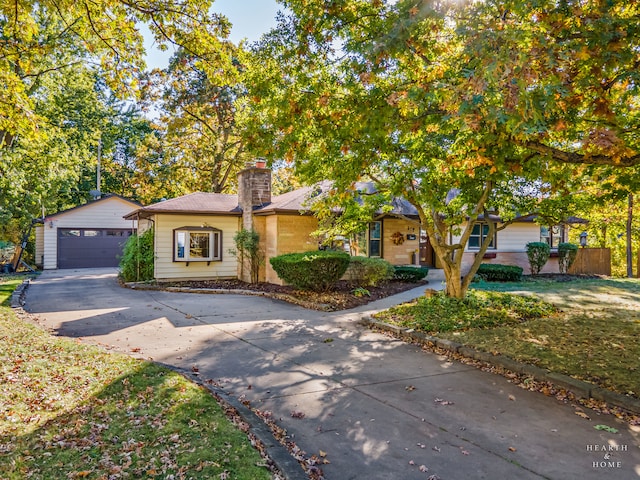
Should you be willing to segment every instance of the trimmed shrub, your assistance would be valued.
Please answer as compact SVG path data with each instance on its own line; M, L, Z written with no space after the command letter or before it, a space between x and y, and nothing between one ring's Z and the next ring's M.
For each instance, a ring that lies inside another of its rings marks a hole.
M547 262L550 256L550 246L545 242L531 242L526 245L526 249L532 275L538 274Z
M281 279L299 289L319 291L327 291L339 280L348 268L350 257L346 252L326 251L313 251L311 252L286 254L270 258L271 265Z
M367 286L376 286L383 282L393 278L394 272L394 267L388 261L378 258L372 258L360 256L351 256L349 267L346 274L349 279Z
M558 253L559 267L560 273L566 274L568 270L575 261L579 249L578 245L570 243L560 243L558 246Z
M395 280L416 283L423 279L427 276L429 270L425 267L401 266L395 266L393 279Z
M149 229L140 235L131 235L125 244L123 254L120 260L120 275L125 282L154 280L154 234L153 229Z
M521 281L523 272L522 268L518 266L497 264L482 263L478 268L477 275L487 281Z

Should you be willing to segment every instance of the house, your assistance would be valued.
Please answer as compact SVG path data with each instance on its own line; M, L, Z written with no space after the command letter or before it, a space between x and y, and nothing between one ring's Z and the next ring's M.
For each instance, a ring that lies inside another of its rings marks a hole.
M116 195L108 194L97 200L66 210L45 217L43 224L36 227L36 264L44 269L56 269L118 266L123 246L129 236L136 231L137 225L135 221L126 220L122 217L135 208L139 208L140 204Z
M325 182L276 196L271 194L271 170L250 165L238 174L238 194L195 193L138 208L126 214L125 218L140 223L142 229L144 220L154 229L155 277L158 281L196 279L237 278L242 276L238 260L234 254L234 235L243 228L256 231L260 236L261 248L267 259L259 275L259 280L274 283L282 283L268 261L272 257L287 253L317 250L320 246L314 233L318 228L318 222L309 208L310 199L329 190L331 183ZM406 201L398 198L393 200L392 208L372 219L363 233L354 239L347 239L347 247L352 254L383 258L395 265L419 264L437 268L432 249L425 234L421 230L417 210ZM566 229L544 229L528 218L517 222L498 233L485 261L528 266L525 247L527 243L547 239L555 247L559 241L566 241ZM482 232L486 232L485 226L478 224L465 252L464 264L470 266L480 243ZM546 268L558 272L557 264Z
M557 225L545 226L538 224L534 215L520 217L504 229L495 233L490 245L483 257L483 263L495 263L507 265L516 265L522 267L525 273L531 271L526 251L526 245L531 242L544 242L550 245L551 251L551 257L540 273L558 273L559 269L557 252L558 244L568 242L570 229L576 225L584 224L585 220L574 217L570 217L567 221ZM489 228L488 223L479 221L474 226L463 255L462 266L462 272L467 272L474 261L481 244L488 234ZM452 243L457 242L457 237L452 237Z
M311 197L329 189L329 182L275 196L271 195L271 170L252 166L240 172L238 178L238 195L198 192L137 209L127 214L126 219L139 221L148 220L154 229L155 243L155 278L160 281L187 279L237 278L240 274L237 258L230 252L235 249L233 238L241 228L256 230L260 234L261 247L267 259L281 254L317 250L320 244L313 234L318 228L318 221L308 209L308 202ZM419 223L415 211L393 211L371 221L359 245L362 253L383 258L394 264L407 264L415 261L419 247ZM275 283L282 283L267 260L260 273L260 280ZM398 208L408 206L405 201Z

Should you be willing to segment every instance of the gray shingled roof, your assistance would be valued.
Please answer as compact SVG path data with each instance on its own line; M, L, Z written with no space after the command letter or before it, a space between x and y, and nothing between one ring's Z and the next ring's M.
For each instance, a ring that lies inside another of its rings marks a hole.
M198 192L172 199L159 202L146 207L141 208L128 214L126 218L136 217L138 215L142 218L147 218L157 213L167 213L176 214L180 213L240 215L242 212L238 205L237 195L231 194L226 194Z
M235 215L240 215L242 210L238 205L238 197L234 194L224 194L198 192L159 202L136 210L128 214L125 218L147 218L157 213L176 214L197 214L210 215L214 214ZM324 181L311 186L303 187L287 193L273 197L271 203L254 210L254 214L299 213L309 210L313 198L327 193L332 186L332 182ZM410 216L417 216L417 210L405 200L400 198L395 198L392 203L393 208L390 214ZM358 185L359 190L369 193L375 192L373 184L363 183Z

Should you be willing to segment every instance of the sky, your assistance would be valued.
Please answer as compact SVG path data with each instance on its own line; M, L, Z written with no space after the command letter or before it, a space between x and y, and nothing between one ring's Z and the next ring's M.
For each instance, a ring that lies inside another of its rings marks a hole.
M274 0L214 0L213 11L225 15L233 25L230 38L235 44L244 39L251 41L258 40L261 35L276 25L275 19L276 13L283 7ZM148 42L146 48L148 53L146 61L149 69L166 67L172 53L171 49L166 52L161 52L153 47L152 43Z

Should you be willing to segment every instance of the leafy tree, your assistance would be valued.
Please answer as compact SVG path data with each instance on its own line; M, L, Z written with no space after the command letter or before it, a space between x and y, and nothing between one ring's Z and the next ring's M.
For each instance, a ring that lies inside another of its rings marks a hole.
M489 37L489 30L471 18L476 14L489 23L493 6L481 2L469 4L414 2L328 2L293 0L285 3L292 13L259 45L254 62L263 66L250 81L255 120L252 144L271 157L295 160L297 171L309 183L331 178L334 187L323 203L332 202L346 211L359 202L358 181L370 179L377 184L379 199L403 196L416 208L446 277L446 291L449 296L463 297L496 231L504 228L520 213L544 213L546 204L570 190L575 173L572 165L550 163L550 155L539 153L539 129L527 138L532 123L525 126L506 102L508 92L485 83L486 69L494 55L486 38L472 37L471 26L478 26ZM478 221L488 224L488 232L468 273L462 276L462 257L466 245ZM491 30L507 29L500 17L496 17ZM353 222L355 215L341 215L336 222ZM519 83L518 94L526 97L529 86ZM478 51L477 41L482 40L485 50ZM533 147L526 144L533 137L538 141ZM279 65L290 66L282 76ZM516 28L509 33L515 37L520 33Z
M171 165L175 176L183 185L186 191L228 192L235 182L236 174L249 159L245 151L245 142L241 134L244 88L241 79L240 50L228 46L228 56L220 59L219 71L214 74L203 69L200 60L182 48L172 58L166 71L154 73L157 86L164 134L163 140L165 161Z
M229 24L224 17L209 14L211 0L189 0L179 3L163 0L151 0L140 2L130 2L119 0L104 0L97 2L58 0L46 0L35 3L21 0L0 5L0 80L3 86L0 96L0 136L7 146L7 139L20 135L30 137L38 134L39 118L33 111L33 94L42 79L52 72L76 67L81 64L92 63L99 66L109 87L129 97L138 90L137 75L144 67L143 52L143 38L139 28L140 24L147 24L157 44L164 49L169 44L179 45L198 57L206 69L221 47L219 37L228 35Z
M115 98L131 100L147 87L141 72L144 68L143 43L139 25L147 24L160 49L174 44L197 59L199 69L216 72L226 44L222 39L228 34L229 24L224 17L210 13L211 0L189 0L179 3L157 0L130 3L117 0L94 2L43 1L35 3L18 0L0 5L0 138L0 214L2 232L14 239L21 225L29 222L32 217L71 206L88 197L88 190L95 188L95 161L98 145L102 146L105 189L140 198L160 198L175 185L161 162L162 155L139 156L156 144L151 124L123 106Z

